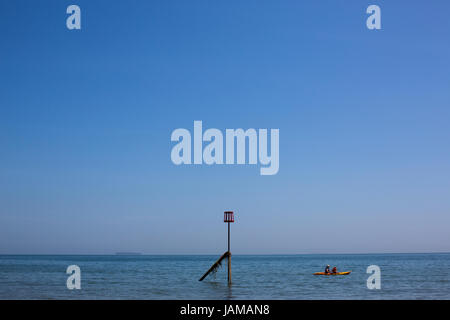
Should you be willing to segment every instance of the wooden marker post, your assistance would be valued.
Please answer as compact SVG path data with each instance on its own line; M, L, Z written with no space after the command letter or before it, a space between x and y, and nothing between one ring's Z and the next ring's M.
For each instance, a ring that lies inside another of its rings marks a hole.
M220 265L221 267L222 260L226 258L228 258L228 285L231 285L232 281L231 270L231 261L230 240L230 223L234 222L234 215L233 211L225 211L224 214L224 222L229 224L228 225L228 249L208 270L199 280L200 281L201 281L208 276L211 272L215 272Z
M231 265L231 260L230 241L230 223L234 222L234 215L233 211L225 211L224 214L224 223L225 221L228 225L228 270L228 283L230 286L232 282Z

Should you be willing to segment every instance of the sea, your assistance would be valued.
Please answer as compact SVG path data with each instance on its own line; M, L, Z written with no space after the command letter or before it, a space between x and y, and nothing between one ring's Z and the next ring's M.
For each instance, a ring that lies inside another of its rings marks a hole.
M450 299L450 253L438 253L434 254L335 254L279 255L233 255L231 260L232 270L232 285L227 285L227 261L215 273L210 275L200 282L200 278L221 255L0 255L0 299L175 299L201 300L206 299L222 300L245 299L281 299L294 300L317 299L321 300L340 299ZM70 275L66 273L69 265L77 265L80 269L80 289L68 289L67 280ZM372 273L367 273L368 266L377 265L380 271L379 283L381 288L369 289L367 282ZM316 272L322 272L327 264L338 267L338 271L352 271L350 275L334 276L312 275Z

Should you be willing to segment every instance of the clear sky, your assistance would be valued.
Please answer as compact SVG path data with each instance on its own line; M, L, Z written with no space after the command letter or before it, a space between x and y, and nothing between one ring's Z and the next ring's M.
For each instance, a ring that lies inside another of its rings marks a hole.
M105 254L121 251L136 251L149 254L222 253L226 250L226 226L223 222L223 210L235 210L237 222L232 225L232 253L256 253L408 252L450 251L450 1L248 1L181 0L177 1L0 1L0 253L50 253ZM175 166L170 159L172 130L180 127L193 131L193 120L202 120L204 128L278 128L280 132L280 171L274 176L261 176L257 165ZM381 6L382 30L367 30L365 10L371 3ZM66 7L72 3L81 6L81 30L66 29Z

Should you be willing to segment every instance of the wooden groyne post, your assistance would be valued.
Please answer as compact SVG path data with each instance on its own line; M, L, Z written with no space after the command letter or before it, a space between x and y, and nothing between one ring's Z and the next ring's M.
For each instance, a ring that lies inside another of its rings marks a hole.
M228 224L228 250L211 266L208 270L198 281L202 281L206 276L212 272L216 271L219 266L221 266L222 260L226 258L228 259L228 285L231 285L232 281L231 270L231 261L230 240L230 223L234 223L234 215L233 211L225 211L224 214L224 222Z
M232 282L231 269L231 260L230 241L230 223L234 222L234 215L233 211L225 211L224 214L224 223L225 221L228 225L228 270L228 283L230 286Z

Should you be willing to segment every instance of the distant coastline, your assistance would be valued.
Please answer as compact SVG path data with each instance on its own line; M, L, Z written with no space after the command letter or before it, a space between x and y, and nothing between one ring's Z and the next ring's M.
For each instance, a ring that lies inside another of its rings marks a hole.
M136 252L116 252L116 255L124 256L124 255L126 256L131 255L135 256L133 255L142 255L142 253Z
M218 253L152 253L130 252L102 253L0 253L0 256L100 256L129 255L152 256L218 256ZM234 256L302 256L333 255L398 255L431 254L450 254L450 251L431 251L427 252L414 251L410 252L369 252L365 253L357 252L353 253L351 252L321 253L238 253L232 255Z

